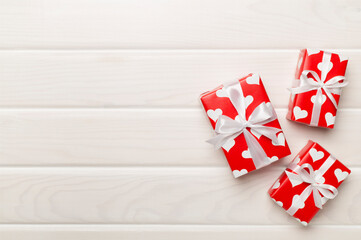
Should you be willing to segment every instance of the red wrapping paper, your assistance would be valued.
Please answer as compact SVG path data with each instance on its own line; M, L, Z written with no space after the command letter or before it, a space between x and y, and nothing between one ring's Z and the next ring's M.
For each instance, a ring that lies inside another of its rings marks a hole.
M286 171L294 173L294 171L289 166L296 165L300 166L307 163L311 165L316 172L324 164L330 156L334 157L316 142L309 141L305 147L298 154L288 167L275 182L269 190L268 192L270 196L276 203L287 211L292 205L296 204L298 196L311 184L304 182L300 183L294 182L292 183ZM331 185L337 189L340 185L350 173L351 171L339 161L336 159L333 163L322 176L325 184ZM320 209L315 204L312 192L311 194L304 203L304 207L297 210L293 215L293 217L306 226ZM322 198L322 205L326 203L327 199L321 194ZM295 186L294 184L300 184Z
M223 145L222 149L226 157L235 178L252 171L257 170L252 159L248 154L248 147L243 133L235 138L233 144ZM222 114L234 119L238 114L228 97L222 92L223 85L222 85L213 90L203 93L200 98L201 101L214 130L218 117ZM249 74L239 80L247 104L249 104L246 110L246 118L248 118L255 108L264 102L268 104L271 104L260 77L256 74ZM280 145L276 145L272 143L272 140L264 136L257 136L253 133L269 158L272 162L277 160L290 154L290 150L277 118L275 120L263 125L266 126L280 128L280 132L276 134Z
M291 94L288 109L287 119L304 124L310 125L311 121L312 110L314 106L315 97L317 90L311 90L311 91L298 94ZM294 82L293 80L292 88L300 86L300 76L304 70L308 70L315 71L321 77L322 62L325 51L317 51L308 49L304 49L300 51ZM317 127L333 128L334 126L337 110L330 99L328 98L323 89L322 90L322 103L321 110ZM347 59L340 55L335 53L331 53L331 68L327 74L325 81L325 83L335 76L345 76L346 69L348 61ZM340 95L332 93L333 96L338 105L340 96ZM313 78L312 74L308 74L306 77Z

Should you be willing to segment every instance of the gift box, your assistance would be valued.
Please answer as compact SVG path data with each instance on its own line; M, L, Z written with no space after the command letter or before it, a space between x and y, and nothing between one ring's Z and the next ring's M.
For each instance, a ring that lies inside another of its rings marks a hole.
M265 166L277 160L290 154L290 150L286 141L284 133L282 131L275 112L271 104L260 77L256 74L250 74L237 81L228 84L222 85L211 91L203 93L200 98L204 108L211 123L216 132L216 136L208 141L217 148L222 148L235 178L255 170Z
M338 193L337 189L350 173L350 170L317 143L310 140L307 144L299 153L268 191L271 198L288 213L301 223L306 226L327 201L334 198Z
M287 119L308 125L329 128L333 128L335 122L336 114L342 88L347 85L345 75L348 59L338 54L324 51L305 49L300 51L299 58L295 75L295 79L292 84L291 93L288 110Z

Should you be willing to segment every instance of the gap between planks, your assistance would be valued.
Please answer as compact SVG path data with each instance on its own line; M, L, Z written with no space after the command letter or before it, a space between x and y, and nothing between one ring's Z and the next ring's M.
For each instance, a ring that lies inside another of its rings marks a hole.
M0 225L0 233L3 239L29 240L38 239L38 240L57 239L77 240L81 239L94 240L103 239L114 240L125 239L129 240L150 239L164 240L175 239L179 240L188 239L208 240L229 239L243 239L264 240L266 235L268 239L289 240L291 235L293 240L314 239L326 239L330 240L349 239L358 239L361 231L361 226L353 225L354 226L336 225L319 225L315 227L310 226L306 228L301 226L293 225L250 225L234 226L224 225L220 226L208 225L111 225L96 225L92 224L68 225L21 225Z
M82 111L76 109L47 111L48 110L0 110L2 127L0 130L2 151L0 164L4 166L97 166L154 166L218 166L227 167L226 161L221 151L214 151L210 145L204 142L214 134L202 109L196 109L180 111L175 109L158 111L152 110L101 110L101 109ZM327 149L333 149L331 152L342 161L348 161L348 166L360 166L357 156L357 148L353 144L359 141L358 131L361 127L357 124L360 119L361 109L345 111L339 110L338 123L333 130L315 129L285 120L286 109L276 111L291 148L293 154L278 161L286 165L304 145L309 138L319 142ZM332 140L338 138L338 142ZM289 139L299 139L294 141Z
M286 228L295 228L308 229L300 225L296 224L297 222L294 224L246 224L238 225L216 224L128 224L106 223L88 223L70 223L72 224L64 223L9 223L4 223L0 224L0 232L5 229L16 229L20 228L24 230L29 229L37 229L39 230L48 228L57 229L88 229L90 228L98 230L113 230L120 229L135 230L140 229L159 230L169 228L182 230L183 229L202 229L210 231L211 229L216 230L226 228L230 230L244 229L253 228L273 228L277 227ZM339 224L335 225L331 224L319 224L316 228L326 228L330 227L335 228L359 228L361 231L361 225L349 225ZM312 224L307 227L312 227Z
M0 48L0 53L40 53L62 52L66 53L70 52L83 53L91 52L92 53L297 53L303 48L287 49L140 49L136 48L132 49L127 48L127 49L116 48L112 49L75 49L57 49L53 48L45 49L41 48L37 49L36 48L22 49L4 49ZM348 53L361 53L361 48L349 49L327 49L319 48L325 51ZM303 47L307 49L307 46Z
M53 171L57 173L59 171L66 171L66 173L77 173L85 171L104 171L115 172L124 171L135 172L140 170L138 169L142 169L142 171L166 171L164 170L176 171L180 170L189 172L192 171L196 172L203 171L215 170L224 169L228 174L229 166L202 166L198 165L190 166L153 166L147 165L143 166L125 165L108 165L104 166L88 165L28 165L9 165L11 166L4 165L0 165L0 173L2 170L11 171L25 171L25 172L29 170L34 171ZM280 171L284 170L288 165L290 163L280 162L275 162L268 166L266 166L263 168L271 167ZM361 166L350 165L352 166L347 166L353 171L357 171L361 170ZM239 179L243 179L240 176Z
M138 106L101 107L76 107L78 106L70 107L29 107L25 107L21 106L17 107L1 106L0 111L7 112L20 112L43 111L41 112L50 111L71 111L108 111L121 112L125 111L130 112L138 112L145 111L143 112L162 111L200 111L204 112L204 111L200 103L199 107L195 106L194 107L164 106L154 106L150 107ZM346 111L344 112L361 111L361 107L354 107L350 108L343 108L336 110L339 112ZM289 109L286 107L275 107L274 109L277 111L286 111Z

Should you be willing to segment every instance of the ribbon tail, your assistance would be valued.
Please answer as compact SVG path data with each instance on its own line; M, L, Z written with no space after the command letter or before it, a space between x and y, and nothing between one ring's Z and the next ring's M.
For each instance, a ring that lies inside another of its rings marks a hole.
M313 194L315 205L317 208L322 209L322 199L318 189L314 188L313 189Z
M275 144L279 144L279 139L278 141L277 133L281 131L281 129L273 127L271 127L260 125L255 125L257 126L252 126L252 131L257 132L257 133L266 137L272 140Z
M253 162L256 168L257 169L267 165L271 163L271 161L267 156L264 150L255 137L247 130L246 130L242 133L244 133L245 139L249 149Z
M237 136L241 134L242 133L235 133L227 136L226 134L218 134L214 137L210 139L209 139L205 142L207 142L211 144L215 146L213 147L217 150L219 149L230 140L232 139L234 140Z
M330 91L329 89L325 88L324 90L327 96L331 101L333 104L336 110L338 107L337 103L334 97Z

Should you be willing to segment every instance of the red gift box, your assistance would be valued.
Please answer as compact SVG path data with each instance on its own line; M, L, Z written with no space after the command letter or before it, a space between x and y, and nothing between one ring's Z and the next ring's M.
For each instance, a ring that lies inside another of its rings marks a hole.
M340 55L329 52L317 50L304 49L300 51L299 58L295 75L295 79L292 84L291 93L288 109L287 119L312 126L316 126L328 128L333 128L334 126L337 109L342 87L347 85L345 74L348 60Z
M340 185L350 173L351 171L317 143L310 141L305 146L276 181L268 192L270 196L276 203L287 211L293 217L306 226L327 201L334 198L338 193L337 189Z
M260 77L256 74L250 74L237 81L226 85L222 85L211 91L203 93L200 98L204 108L211 123L217 134L215 138L208 141L218 148L222 148L235 178L254 170L265 166L291 153L277 118L277 116L270 102Z

